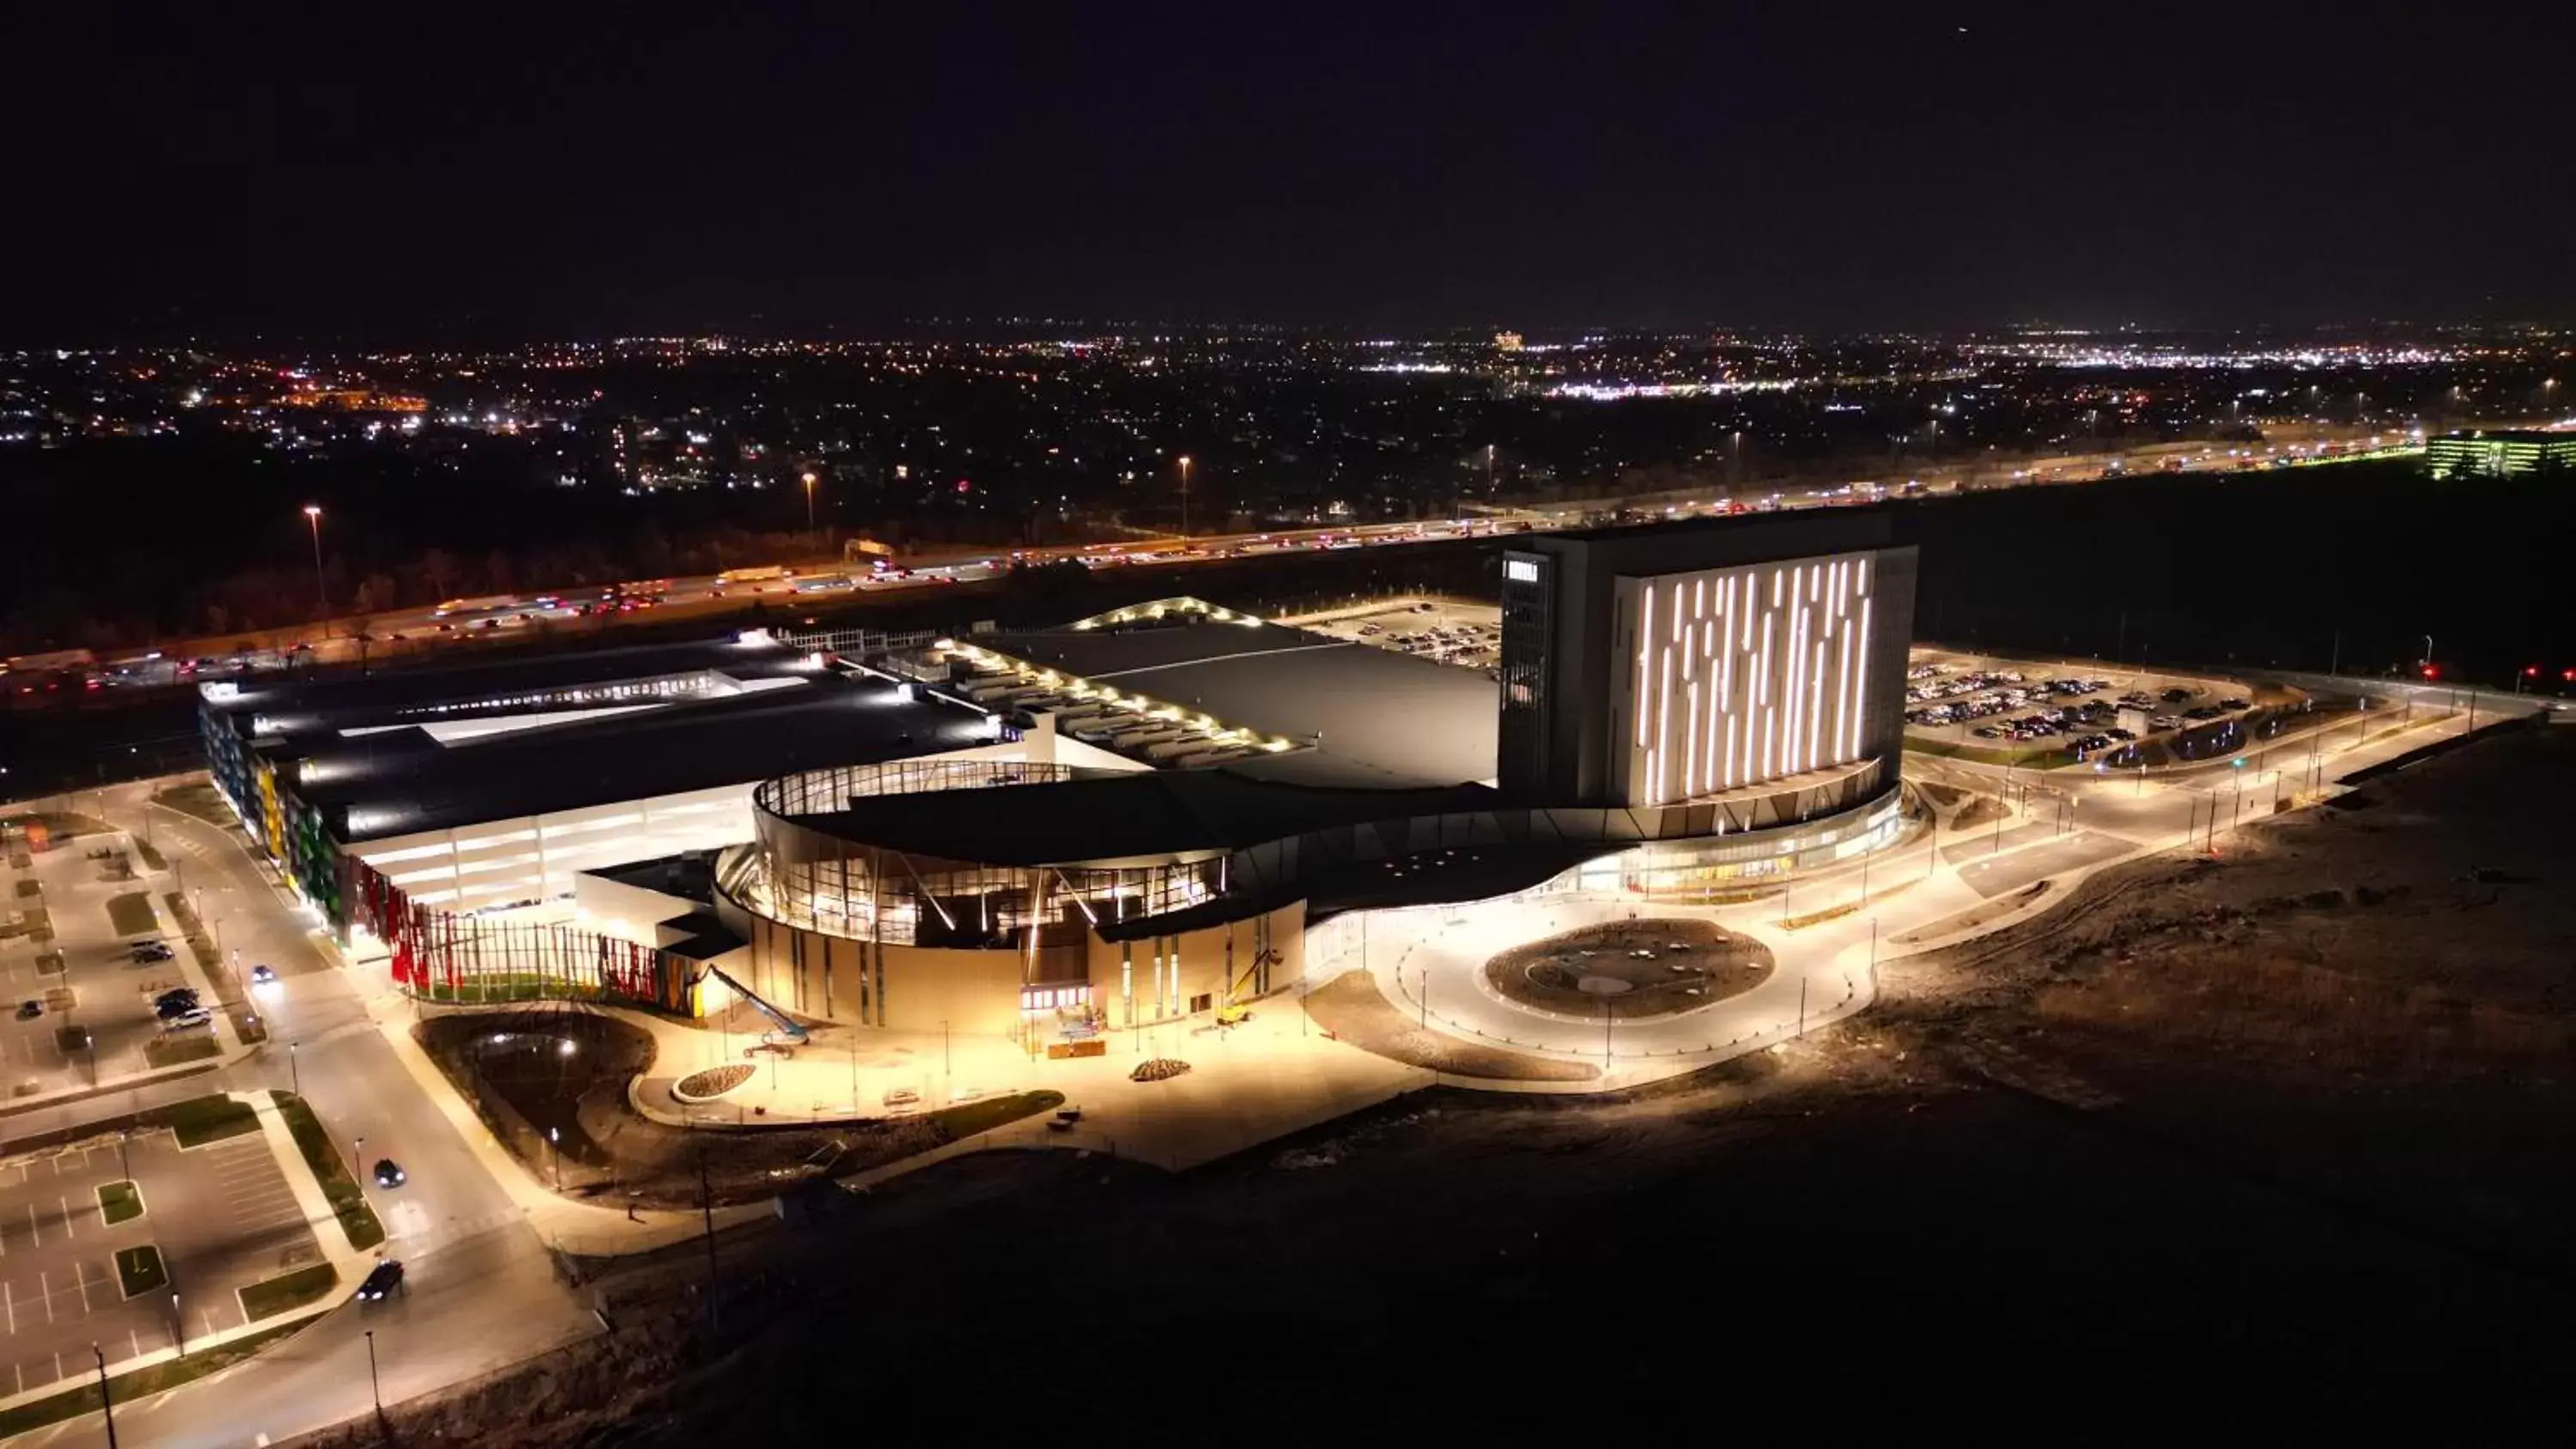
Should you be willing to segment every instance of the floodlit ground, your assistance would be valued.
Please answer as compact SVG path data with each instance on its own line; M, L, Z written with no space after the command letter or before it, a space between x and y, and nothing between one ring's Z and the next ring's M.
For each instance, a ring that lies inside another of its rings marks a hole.
M79 833L56 833L47 850L14 849L10 867L0 869L0 922L17 911L22 929L0 932L0 1082L9 1101L85 1090L151 1070L219 1056L226 1046L222 1030L211 1024L166 1032L152 1005L158 993L193 986L210 1009L223 1003L191 954L168 902L178 880L158 851L82 817L65 818ZM174 952L171 960L137 963L130 952L133 942L162 940Z

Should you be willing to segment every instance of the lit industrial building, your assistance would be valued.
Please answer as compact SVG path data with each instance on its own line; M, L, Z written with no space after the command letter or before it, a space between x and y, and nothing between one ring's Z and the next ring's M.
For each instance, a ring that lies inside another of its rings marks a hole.
M251 691L209 687L203 713L210 768L250 830L348 940L382 945L413 990L468 1000L600 995L694 1013L742 992L795 1019L1011 1034L1034 1048L1067 1028L1173 1021L1259 996L1297 979L1310 927L1369 908L1473 900L1556 885L1693 893L1831 862L1893 835L1914 555L1891 544L1884 513L1730 521L1523 539L1504 559L1503 680L1175 598L1049 629L900 640L846 633L732 641Z
M2547 470L2576 471L2576 432L2554 432L2535 430L2483 430L2445 434L2428 439L2424 452L2429 475L2437 479L2460 475L2518 477Z

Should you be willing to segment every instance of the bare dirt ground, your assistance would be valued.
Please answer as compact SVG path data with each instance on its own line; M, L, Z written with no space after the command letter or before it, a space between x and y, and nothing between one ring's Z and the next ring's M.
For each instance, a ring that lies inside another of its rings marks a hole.
M2279 818L2239 834L2216 865L2156 859L2089 882L2057 911L2000 939L1886 963L1882 1005L1838 1029L1650 1091L1604 1100L1429 1091L1177 1177L1072 1154L995 1154L955 1161L878 1188L845 1221L725 1244L722 1330L702 1335L702 1249L612 1271L599 1285L616 1333L433 1410L395 1414L396 1440L517 1446L839 1442L862 1423L873 1436L979 1438L1027 1428L1086 1442L1531 1441L1690 1414L1716 1431L1915 1432L1971 1414L2047 1420L2099 1439L2258 1433L2519 1441L2558 1433L2576 1310L2576 1115L2568 1110L2576 925L2564 828L2576 798L2576 730L2528 731L2431 760L2363 788L2345 808Z
M1544 1010L1594 1017L1606 1011L1619 1020L1649 1019L1688 1010L1752 990L1774 971L1770 948L1702 918L1651 918L1613 921L1575 929L1504 951L1485 963L1485 978L1507 999Z

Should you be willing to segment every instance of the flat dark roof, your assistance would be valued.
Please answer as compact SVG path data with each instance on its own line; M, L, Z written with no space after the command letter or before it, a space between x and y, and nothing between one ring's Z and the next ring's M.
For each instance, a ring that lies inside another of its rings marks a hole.
M1328 788L1258 780L1220 766L1212 769L1137 772L1044 784L861 797L839 812L798 817L803 824L843 839L943 860L1006 866L1055 866L1160 860L1234 850L1331 826L1493 808L1499 797L1479 784L1425 789Z
M765 677L795 670L804 655L780 645L745 645L728 639L709 639L426 667L404 667L359 677L339 674L307 679L263 677L228 699L206 698L206 708L220 714L266 713L330 721L385 714L432 704L553 691L713 669L741 679Z
M352 842L743 784L810 768L880 762L971 747L990 738L984 716L954 704L905 699L891 682L816 674L799 684L749 693L680 700L637 710L442 744L417 725L357 736L307 735L288 742L296 764L315 767L293 787L305 801L331 813L339 840Z
M1202 622L1116 630L1042 631L983 636L971 641L1025 661L1205 712L1227 723L1317 744L1313 747L1227 768L1311 784L1400 788L1448 786L1493 778L1496 758L1497 686L1481 672L1278 625Z

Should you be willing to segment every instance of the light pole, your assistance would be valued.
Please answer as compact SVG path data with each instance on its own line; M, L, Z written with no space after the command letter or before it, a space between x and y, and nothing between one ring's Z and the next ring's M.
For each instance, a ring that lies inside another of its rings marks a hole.
M300 1069L297 1058L297 1042L289 1041L291 1091L300 1098Z
M367 1346L370 1367L371 1389L376 1414L381 1419L383 1412L381 1397L381 1387L374 1341L374 1330L365 1330L364 1335Z
M1188 491L1189 475L1192 460L1189 455L1180 455L1177 460L1179 470L1181 503L1181 533L1185 538L1190 534L1189 517L1189 495Z
M109 1449L117 1449L118 1440L113 1418L113 1403L103 1353L97 1342L93 1341L93 1354L96 1361L103 1412L105 1416L107 1437Z
M562 1186L560 1167L559 1128L548 1126L547 1133L550 1149L550 1158L555 1188L560 1193Z
M307 504L302 510L310 528L317 587L317 604L327 610L327 591L324 585L323 565L319 537L319 523L322 511L319 505Z
M802 473L801 477L808 509L808 532L819 542L819 532L816 519L815 494L817 475L809 470Z

